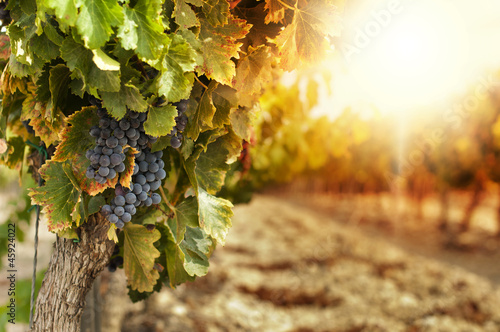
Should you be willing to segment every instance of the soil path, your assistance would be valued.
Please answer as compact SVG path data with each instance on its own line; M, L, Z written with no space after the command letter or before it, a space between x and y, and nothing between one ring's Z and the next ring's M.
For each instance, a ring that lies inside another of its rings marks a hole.
M368 204L353 218L353 208L337 202L335 211L329 211L330 205L319 202L317 198L312 202L310 197L257 195L250 204L237 207L226 246L218 248L212 257L209 275L172 291L166 289L144 305L131 307L125 316L122 331L128 332L163 331L290 331L295 332L322 331L341 332L372 331L409 332L430 331L459 332L500 331L500 289L488 279L468 271L472 268L448 264L470 253L456 250L448 257L444 254L436 260L423 257L418 245L428 243L428 257L447 250L439 242L437 236L427 236L424 230L418 235L405 227L396 227L377 212L369 216L373 208ZM498 272L499 261L494 256L494 245L490 243L477 250L478 257L484 256L496 265L488 270ZM414 241L409 241L406 234L411 234ZM454 242L463 245L464 239Z

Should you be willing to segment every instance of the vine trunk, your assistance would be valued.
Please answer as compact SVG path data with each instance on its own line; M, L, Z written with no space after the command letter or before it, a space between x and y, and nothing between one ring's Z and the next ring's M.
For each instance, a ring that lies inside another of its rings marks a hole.
M85 303L85 298L95 279L108 263L114 248L115 243L107 238L109 223L98 214L92 216L79 229L80 242L57 237L54 250L37 299L32 332L71 332L80 331L80 323Z

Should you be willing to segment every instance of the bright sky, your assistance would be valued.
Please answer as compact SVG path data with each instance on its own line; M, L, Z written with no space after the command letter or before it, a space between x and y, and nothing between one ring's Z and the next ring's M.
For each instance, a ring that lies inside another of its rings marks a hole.
M334 69L333 99L327 103L328 109L321 110L334 116L349 105L361 112L373 105L386 113L405 113L426 106L444 107L485 75L487 69L500 69L500 0L406 0L349 0L346 5L342 43L338 49L336 60L328 62Z

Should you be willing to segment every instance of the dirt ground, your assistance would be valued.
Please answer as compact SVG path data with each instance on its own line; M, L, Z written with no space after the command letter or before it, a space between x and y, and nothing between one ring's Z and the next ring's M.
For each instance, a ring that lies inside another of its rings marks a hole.
M500 240L493 236L496 226L493 219L494 203L486 201L474 216L471 232L453 238L436 231L437 202L431 199L424 206L424 221L416 219L412 207L406 200L386 196L341 197L281 193L256 195L250 204L237 206L226 246L217 248L211 260L210 272L207 276L172 290L165 289L144 303L132 304L125 296L125 278L120 270L114 273L102 273L101 288L106 294L103 305L106 310L102 332L160 332L164 331L203 332L227 331L354 332L361 331L448 332L500 331ZM463 196L453 198L452 221L459 219Z
M323 196L315 197L304 195L257 195L249 205L238 206L235 210L234 224L225 247L218 248L212 258L210 272L206 277L172 291L163 291L145 304L130 310L122 327L123 332L168 331L302 331L342 332L369 331L403 331L408 332L431 331L467 332L480 331L500 332L500 259L498 241L484 229L474 227L470 235L452 240L437 233L433 223L406 222L412 211L390 213L395 203L392 199L370 197L341 199ZM481 266L481 271L474 273L474 264ZM402 218L396 226L392 220Z

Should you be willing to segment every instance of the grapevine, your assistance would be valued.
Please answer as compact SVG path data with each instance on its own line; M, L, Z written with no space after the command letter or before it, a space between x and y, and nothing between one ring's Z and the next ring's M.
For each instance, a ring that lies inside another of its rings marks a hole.
M124 269L132 299L144 298L165 286L173 287L207 274L210 256L217 244L224 245L231 226L232 203L220 195L227 173L241 153L243 141L250 141L258 100L266 86L282 73L319 60L331 48L328 39L340 33L339 8L330 0L300 0L293 6L255 2L142 0L132 2L52 0L21 1L11 0L1 11L6 32L0 32L1 96L0 145L8 147L1 157L2 163L25 172L27 142L48 147L49 159L38 169L45 185L31 189L32 204L41 206L48 229L67 241L88 243L89 238L82 238L82 230L107 229L106 239L100 232L93 241L116 243L122 253L112 265ZM96 255L107 261L96 265L92 271L71 271L82 278L93 278L112 256L111 244L103 242L98 252L83 252L84 245L69 250L81 250L79 256ZM46 302L37 304L38 317L48 310L45 304L67 302L51 282L44 282L41 292ZM74 307L82 307L82 297L74 296ZM62 280L53 272L46 275L46 280ZM45 330L57 330L53 325Z

